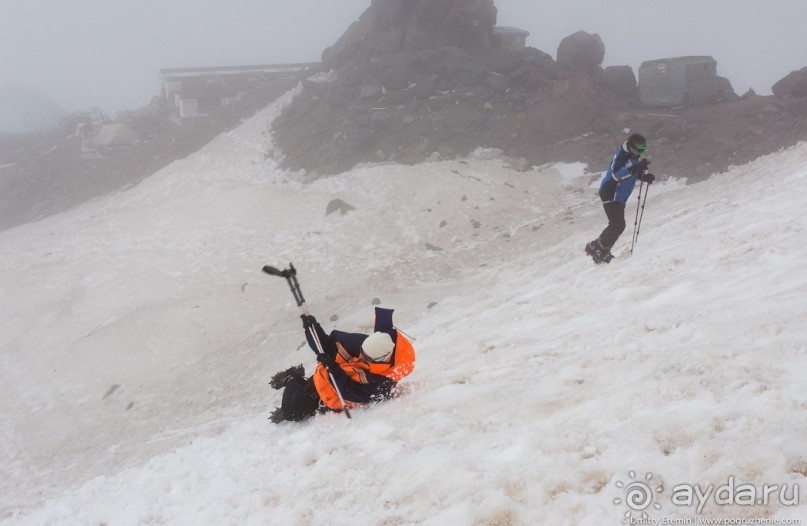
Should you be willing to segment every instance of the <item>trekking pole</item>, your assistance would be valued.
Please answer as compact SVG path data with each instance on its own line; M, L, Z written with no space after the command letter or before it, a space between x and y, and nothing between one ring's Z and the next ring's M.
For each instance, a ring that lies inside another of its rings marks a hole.
M416 341L418 339L408 334L398 327L397 326L393 326L394 329L402 334L408 339L412 341Z
M638 225L636 233L636 239L638 242L638 238L640 231L643 215L645 207L646 200L649 192L650 184L648 184L645 190L645 193L643 201L642 199L641 212L639 218Z
M633 221L633 238L630 244L630 253L633 254L633 247L636 243L636 238L638 237L637 230L639 223L639 209L642 203L642 187L644 187L644 181L639 181L639 195L636 196L636 217Z
M642 181L639 192L637 203L637 220L634 225L634 232L633 239L630 252L632 255L634 246L638 239L646 201L649 192L650 184L648 183L645 190L644 199L642 199L641 195L642 187L644 186L644 182Z
M284 277L288 283L297 304L304 316L310 315L298 282L296 276L296 270L290 262L290 268L282 270L267 265L261 270L270 275ZM351 415L333 375L328 367L325 366L332 384L347 418L352 419ZM317 356L324 355L323 347L316 330L312 327L305 328L310 334L316 345L317 349L314 351Z

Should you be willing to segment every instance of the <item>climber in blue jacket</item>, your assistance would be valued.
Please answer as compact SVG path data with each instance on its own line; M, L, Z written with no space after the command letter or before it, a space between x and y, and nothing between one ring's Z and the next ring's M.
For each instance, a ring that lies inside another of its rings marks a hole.
M613 257L610 252L617 240L624 230L626 225L624 216L626 203L633 190L637 180L650 184L655 180L655 176L647 170L651 161L640 158L647 149L647 141L641 134L633 134L621 146L617 151L600 185L599 194L609 222L598 238L586 244L586 252L593 258L596 263L610 262Z

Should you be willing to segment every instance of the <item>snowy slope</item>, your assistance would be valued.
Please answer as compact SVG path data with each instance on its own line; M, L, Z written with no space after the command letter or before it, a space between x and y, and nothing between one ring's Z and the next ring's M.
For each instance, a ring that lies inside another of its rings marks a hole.
M723 485L731 476L750 484L797 484L807 494L807 394L803 378L807 365L807 250L802 188L807 182L807 145L801 145L691 186L653 185L635 254L628 256L635 200L628 205L629 227L617 247L618 260L608 266L594 266L581 248L604 227L604 215L591 187L598 176L582 174L578 165L517 171L488 151L471 159L414 166L375 165L309 183L277 168L267 127L291 93L241 126L126 192L108 196L61 215L0 233L0 379L5 391L0 406L0 520L2 524L516 524L618 524L627 509L620 484L652 472L653 487L663 486L648 513L673 517L807 517L804 505L706 506L700 511L671 504L671 488L679 483ZM282 265L294 261L309 307L328 328L368 330L374 297L396 310L396 323L417 338L418 366L395 401L356 411L351 422L333 413L302 424L272 425L265 419L281 398L265 384L274 371L300 362L313 367L286 283L260 273L263 264ZM357 208L345 215L324 215L327 204L338 197Z

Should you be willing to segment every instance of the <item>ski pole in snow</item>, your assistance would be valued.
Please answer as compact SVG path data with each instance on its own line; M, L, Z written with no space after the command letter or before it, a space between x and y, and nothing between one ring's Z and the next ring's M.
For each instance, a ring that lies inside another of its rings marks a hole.
M645 185L643 180L640 184L639 194L637 198L637 219L634 224L634 232L633 239L630 252L632 254L635 243L638 241L638 237L640 232L641 223L645 206L647 195L649 192L650 184L648 183L645 190L644 199L641 198L642 189ZM641 213L639 212L641 207Z
M280 270L274 267L266 265L262 270L269 275L277 276L285 278L291 290L297 304L304 316L310 315L303 295L296 277L296 270L291 262L288 269ZM326 366L331 382L338 397L345 414L348 419L352 419L349 409L346 404L332 373ZM309 326L305 329L311 334L317 348L315 351L316 356L324 355L322 344L315 329Z

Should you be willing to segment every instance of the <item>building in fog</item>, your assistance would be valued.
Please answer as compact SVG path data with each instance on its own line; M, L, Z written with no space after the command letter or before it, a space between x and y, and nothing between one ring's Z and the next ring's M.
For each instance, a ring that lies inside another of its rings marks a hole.
M528 31L513 27L503 26L495 26L493 29L493 34L492 43L495 48L514 49L521 49L526 47L526 40L529 35Z
M715 59L709 56L687 56L647 61L642 63L639 69L639 95L642 103L649 106L677 106L703 104L717 101L718 95L718 88L717 65Z
M297 63L293 64L184 68L163 69L159 71L161 96L177 109L180 117L184 119L205 116L210 108L228 105L238 100L246 93L268 80L281 78L295 72L306 70L318 64L312 63Z

